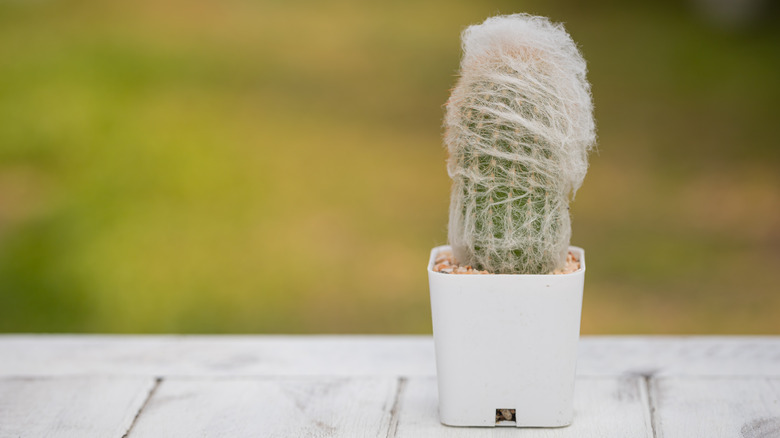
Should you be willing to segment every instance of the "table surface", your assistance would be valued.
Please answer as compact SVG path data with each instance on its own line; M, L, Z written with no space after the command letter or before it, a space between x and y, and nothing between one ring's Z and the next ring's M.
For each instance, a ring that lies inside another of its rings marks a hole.
M332 437L471 437L504 436L539 437L740 437L745 438L780 437L780 337L583 337L580 342L575 397L575 416L573 426L553 429L480 428L451 428L438 423L433 340L428 336L190 336L0 335L0 437Z

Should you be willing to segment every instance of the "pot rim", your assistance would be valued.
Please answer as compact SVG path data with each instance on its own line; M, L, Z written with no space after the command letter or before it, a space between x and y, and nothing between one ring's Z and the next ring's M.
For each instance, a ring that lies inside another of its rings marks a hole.
M477 278L512 277L564 277L577 275L581 275L586 269L585 258L584 256L585 252L583 248L575 246L569 246L569 251L573 252L580 264L580 268L574 272L562 274L499 274L477 275L457 275L434 271L435 259L438 253L446 249L451 250L451 245L441 245L433 248L431 251L427 268L428 274L454 276L466 278L470 277Z

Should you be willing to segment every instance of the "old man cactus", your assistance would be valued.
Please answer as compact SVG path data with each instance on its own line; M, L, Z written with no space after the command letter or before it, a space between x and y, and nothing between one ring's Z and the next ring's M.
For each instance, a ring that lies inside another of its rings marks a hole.
M564 265L571 234L569 202L583 181L587 168L587 156L595 140L595 128L590 90L586 77L586 64L574 42L561 25L550 23L546 18L517 14L490 18L482 24L469 27L463 33L463 54L459 80L446 106L445 141L449 151L448 172L453 181L452 187L449 226L449 241L459 262L495 273L510 274L547 274Z

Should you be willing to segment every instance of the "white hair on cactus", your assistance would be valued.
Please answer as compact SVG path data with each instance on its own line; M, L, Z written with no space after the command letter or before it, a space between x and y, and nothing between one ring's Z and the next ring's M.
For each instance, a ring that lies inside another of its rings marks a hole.
M462 34L463 45L460 78L447 104L445 142L449 150L448 172L453 181L450 211L449 240L458 261L497 273L516 273L539 274L548 273L564 265L571 232L568 205L582 182L587 170L587 156L595 141L595 128L590 90L586 77L586 64L573 40L560 24L552 24L548 19L524 14L488 18L483 24L468 27Z

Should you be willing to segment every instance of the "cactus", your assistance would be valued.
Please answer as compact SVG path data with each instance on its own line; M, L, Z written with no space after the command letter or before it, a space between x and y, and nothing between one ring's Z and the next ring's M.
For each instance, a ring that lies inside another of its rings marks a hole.
M460 263L502 274L546 274L564 266L571 233L569 203L580 186L587 170L587 155L596 140L590 86L586 79L586 64L575 44L561 25L550 23L546 18L516 14L490 18L482 24L468 27L463 33L463 54L459 79L446 106L445 139L449 154L448 172L453 181L452 186L448 236L455 256Z

